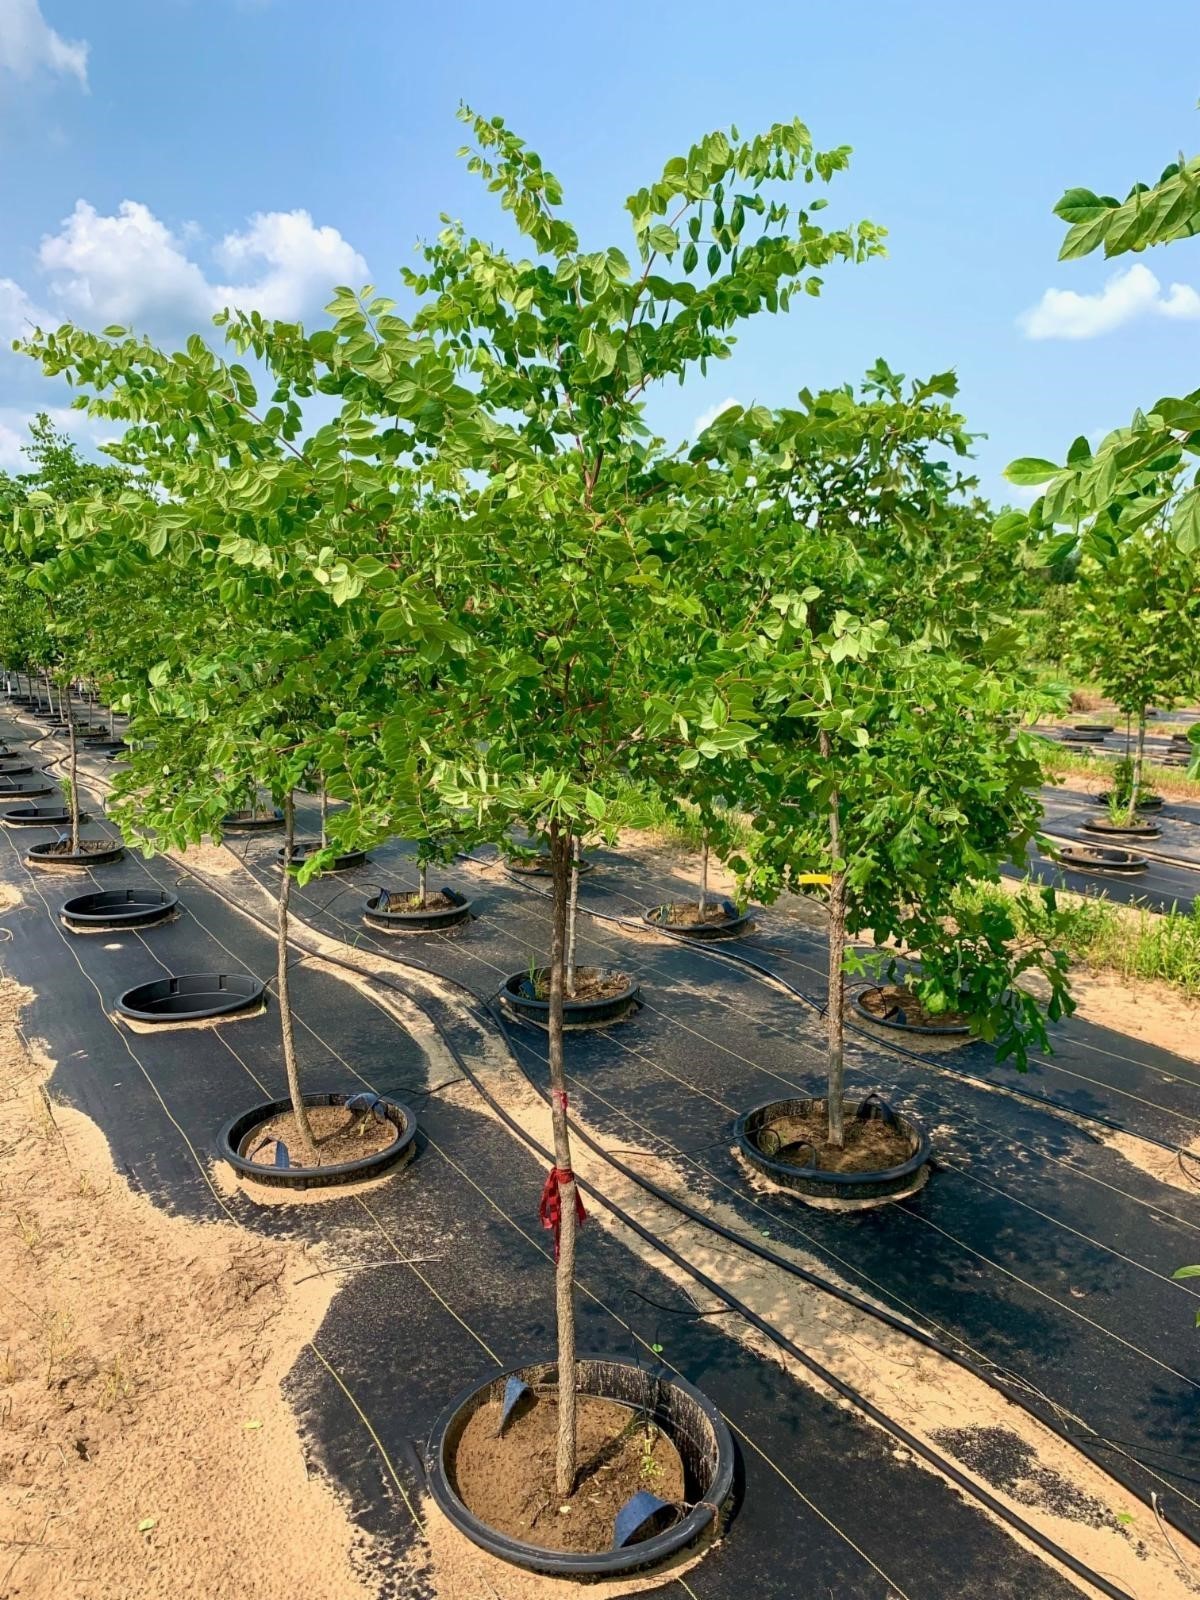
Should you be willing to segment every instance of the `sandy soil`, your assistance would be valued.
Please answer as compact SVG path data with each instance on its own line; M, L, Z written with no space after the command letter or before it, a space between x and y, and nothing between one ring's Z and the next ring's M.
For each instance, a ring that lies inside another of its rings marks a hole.
M16 1029L27 991L0 979L0 1514L0 1593L11 1600L176 1600L183 1595L279 1600L281 1572L288 1590L320 1600L363 1600L376 1592L356 1575L366 1551L361 1537L325 1480L308 1474L293 1415L282 1397L280 1383L323 1319L336 1279L312 1276L314 1258L298 1245L257 1238L234 1226L165 1217L115 1174L104 1138L82 1114L53 1103L44 1091L50 1063L28 1051Z

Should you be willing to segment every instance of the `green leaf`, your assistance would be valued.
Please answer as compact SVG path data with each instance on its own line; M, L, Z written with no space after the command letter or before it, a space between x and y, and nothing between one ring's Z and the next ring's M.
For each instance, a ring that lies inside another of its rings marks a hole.
M1041 458L1026 457L1015 460L1005 470L1004 475L1010 482L1020 486L1036 486L1046 482L1057 474L1062 469L1051 462Z
M1112 202L1104 200L1086 188L1073 188L1068 190L1054 207L1054 213L1069 224L1076 225L1090 222L1112 209Z

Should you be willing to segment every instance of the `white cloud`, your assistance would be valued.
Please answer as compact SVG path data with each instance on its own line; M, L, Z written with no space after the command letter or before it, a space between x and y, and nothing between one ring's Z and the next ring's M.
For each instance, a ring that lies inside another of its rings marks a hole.
M8 351L12 340L27 336L36 326L49 327L56 325L58 319L37 307L20 285L10 278L0 278L0 349Z
M215 292L221 304L230 303L248 309L254 306L265 315L282 319L297 319L310 305L320 304L334 285L362 283L368 271L365 261L337 230L329 226L315 227L307 210L261 213L252 217L247 232L227 235L216 254L228 272L263 262L267 270L248 284L219 287Z
M42 69L58 74L75 76L82 88L87 88L87 63L89 46L85 41L66 41L45 21L38 0L0 0L0 70L5 70L22 79L29 79Z
M1028 339L1088 339L1108 332L1142 315L1162 315L1176 319L1200 319L1200 295L1190 285L1173 283L1165 294L1156 275L1140 262L1114 274L1097 294L1081 294L1072 290L1047 289L1040 302L1016 319Z
M697 436L713 423L720 414L729 408L742 404L734 397L726 397L704 412L695 419L693 426L694 435Z
M49 277L51 292L66 314L97 326L109 323L153 328L203 325L218 310L230 305L290 320L321 307L336 283L361 281L368 273L362 257L334 227L316 227L308 211L258 213L244 232L228 234L215 252L222 269L232 275L242 268L242 282L215 283L185 247L196 244L196 226L189 224L177 235L143 203L124 200L114 215L104 216L82 199L57 233L42 239L38 261Z
M0 469L19 470L28 464L23 455L21 447L25 441L24 435L0 422Z

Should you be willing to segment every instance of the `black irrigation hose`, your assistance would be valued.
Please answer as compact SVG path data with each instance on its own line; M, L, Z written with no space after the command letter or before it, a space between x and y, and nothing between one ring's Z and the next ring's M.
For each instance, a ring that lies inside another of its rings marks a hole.
M1023 1519L941 1455L808 1355L765 1319L634 1219L587 1179L578 1178L579 1185L625 1225L833 1389L1000 1518L1111 1600L1134 1600L1129 1594L1092 1570ZM1056 1421L1041 1415L1011 1394L1004 1381L936 1337L768 1249L754 1240L713 1220L622 1163L576 1124L575 1132L591 1150L630 1181L688 1219L780 1269L912 1339L970 1372L1104 1469L1093 1448ZM517 1137L545 1161L552 1155L492 1096L427 1006L407 989L345 958L329 955L292 938L305 953L397 993L423 1015L476 1093ZM375 957L459 990L469 1001L468 1010L478 1018L481 1011L495 1022L497 1014L466 986L419 963L379 951ZM236 912L270 930L272 925L196 870L179 861L175 863ZM544 1099L514 1054L502 1016L499 1026L514 1063L526 1082ZM1186 1532L1159 1508L1156 1514ZM794 991L811 1008L814 1002Z

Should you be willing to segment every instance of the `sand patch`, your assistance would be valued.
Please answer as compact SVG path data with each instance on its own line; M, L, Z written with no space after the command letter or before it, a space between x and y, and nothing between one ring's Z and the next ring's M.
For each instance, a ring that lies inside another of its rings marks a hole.
M0 1303L5 1336L0 1351L0 1592L12 1600L175 1599L187 1594L279 1600L278 1573L315 1600L362 1600L376 1592L357 1575L368 1559L367 1544L324 1479L310 1476L281 1383L324 1316L337 1279L313 1275L316 1256L298 1244L257 1238L232 1225L166 1217L114 1172L106 1141L82 1113L53 1104L44 1090L50 1062L33 1058L17 1036L18 1015L29 993L0 979ZM269 1562L246 1559L254 1551L271 1553Z

